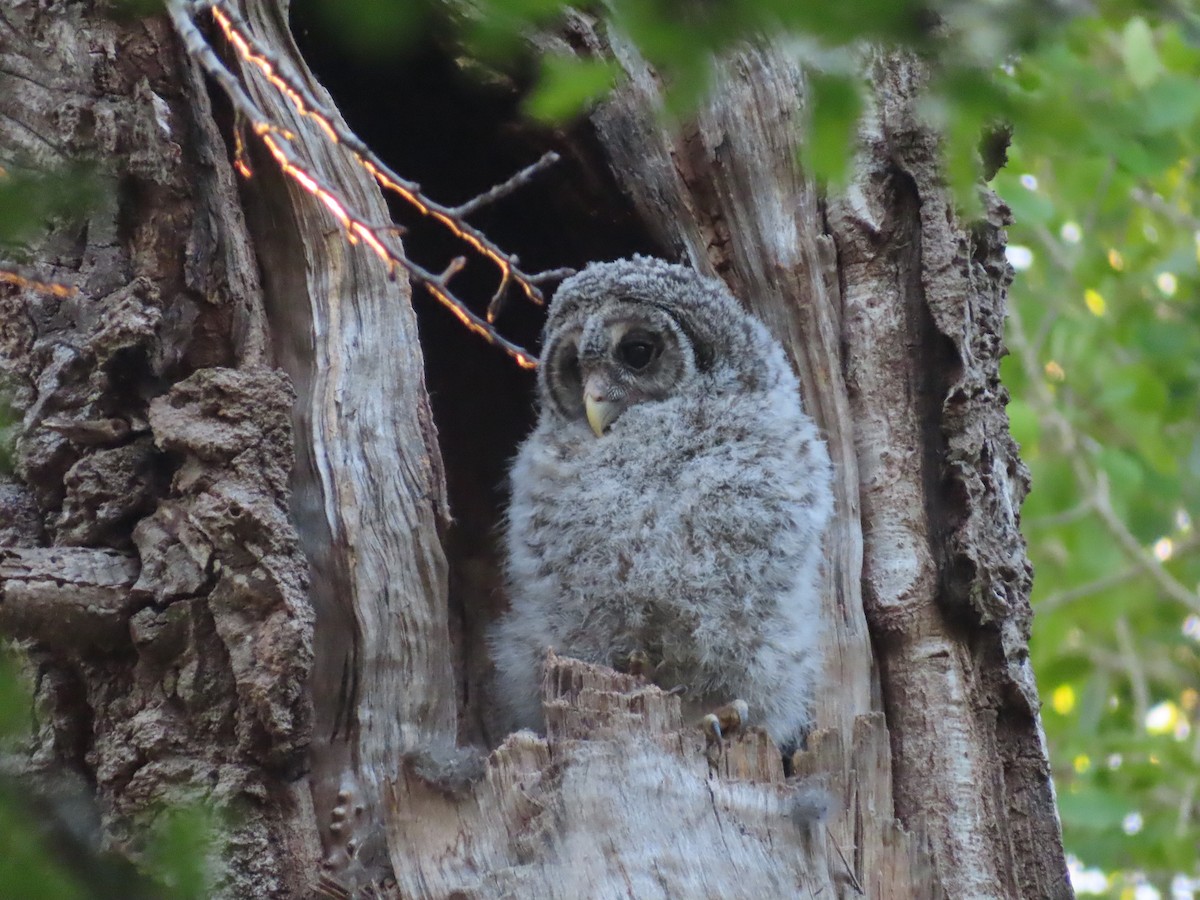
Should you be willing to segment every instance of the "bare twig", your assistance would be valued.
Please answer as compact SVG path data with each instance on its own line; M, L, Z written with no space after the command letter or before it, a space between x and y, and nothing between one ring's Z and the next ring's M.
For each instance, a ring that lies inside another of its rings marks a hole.
M507 180L466 202L450 209L449 212L460 218L465 218L484 206L497 201L532 181L535 176L560 160L559 155L553 151L548 151L539 160L517 172Z
M1093 191L1090 204L1082 225L1082 231L1085 236L1090 235L1094 227L1096 220L1117 168L1116 157L1109 157L1105 170L1101 177L1097 182Z
M1200 780L1192 776L1187 781L1181 794L1175 832L1177 837L1181 837L1185 834L1191 823L1195 807L1197 789L1200 784ZM1197 728L1194 720L1190 718L1189 723L1193 729L1190 756L1193 763L1200 763L1200 728Z
M403 268L413 282L421 284L468 328L504 350L525 368L536 368L536 360L522 348L502 337L492 326L511 284L517 284L529 299L541 305L545 301L538 286L563 271L528 274L519 269L515 255L505 253L479 231L463 221L462 216L518 188L558 159L551 153L484 194L455 208L442 206L421 194L419 185L397 175L315 98L303 79L296 75L287 61L280 61L254 38L243 18L217 0L169 0L168 7L174 24L189 53L228 96L238 116L259 139L287 176L320 200L342 226L350 242L362 241L388 265L390 275ZM422 214L434 219L499 268L501 275L500 287L490 303L486 320L473 313L450 289L449 280L466 265L460 256L438 276L409 259L393 240L402 231L392 223L384 226L370 224L314 172L312 167L298 158L292 148L293 135L269 120L201 35L190 16L201 10L208 10L237 53L295 106L300 115L314 121L329 140L345 147L355 160L384 188L400 196ZM240 128L234 128L237 141L235 164L244 175L250 172L241 149Z
M23 267L0 261L0 283L11 284L23 290L28 290L57 297L64 298L75 296L79 292L76 287L55 282L46 281L26 271Z
M381 186L399 195L423 214L434 218L495 264L536 303L544 303L544 299L531 275L520 270L514 255L505 253L481 232L462 221L467 214L512 192L558 161L558 154L551 151L501 184L457 207L445 207L422 194L420 185L397 174L335 116L326 111L286 59L281 60L254 38L247 24L238 13L217 0L201 0L195 7L209 9L218 25L243 58L251 63L294 104L301 115L313 119L333 142L343 145Z
M1082 502L1067 510L1057 513L1034 518L1022 519L1023 524L1028 528L1054 528L1077 521L1093 513L1094 508L1090 498L1085 498Z
M551 269L529 276L532 283L539 284L551 281L561 280L575 274L576 270L572 268L565 267L563 268Z
M848 878L851 885L859 895L866 895L861 885L832 832L827 826L826 828L826 834L836 853L842 863L845 873Z
M1056 592L1039 601L1036 608L1039 613L1047 612L1060 608L1076 601L1111 589L1145 574L1144 569L1139 565L1135 564L1115 573L1094 580L1076 587ZM1176 546L1172 558L1176 558L1200 548L1200 541L1193 540Z
M1145 729L1145 721L1150 703L1150 695L1146 675L1137 651L1128 621L1125 616L1119 616L1115 623L1115 632L1119 651L1125 672L1129 679L1134 706L1134 718L1140 731Z
M1163 216L1174 224L1182 226L1194 231L1200 230L1200 218L1174 206L1166 201L1161 195L1140 187L1134 187L1130 192L1130 198L1135 202Z

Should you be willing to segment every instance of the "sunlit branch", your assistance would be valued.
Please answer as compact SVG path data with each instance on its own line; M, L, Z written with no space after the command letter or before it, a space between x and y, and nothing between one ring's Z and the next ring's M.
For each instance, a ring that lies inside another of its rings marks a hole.
M8 264L0 263L0 283L10 284L22 289L57 297L64 298L72 297L78 293L78 289L72 286L42 280L35 277L23 274L18 268Z
M533 302L545 302L537 285L561 274L563 270L530 275L518 269L514 255L503 253L481 233L462 222L455 209L443 207L420 194L418 186L394 174L359 139L323 110L305 86L296 78L281 73L281 66L251 37L243 20L218 3L173 0L167 5L174 24L189 53L227 95L239 119L255 134L287 177L318 199L339 223L351 243L363 242L387 265L390 275L403 268L413 282L422 285L470 330L505 351L523 368L536 368L536 359L522 348L499 335L490 323L503 300L503 290L514 281ZM372 225L318 176L292 149L293 135L270 120L208 44L188 13L207 8L234 48L298 109L300 115L314 120L328 139L344 146L380 185L400 195L422 213L435 219L501 270L501 290L489 306L488 321L475 314L450 290L449 280L465 266L465 258L458 257L440 274L434 274L407 257L391 240L403 231L396 224ZM473 210L515 189L555 160L544 158L465 206ZM235 128L235 165L244 174L248 173L239 128Z
M551 152L494 188L456 207L445 207L422 194L419 185L397 174L373 153L361 139L325 110L304 82L291 71L290 64L277 58L252 35L247 24L238 14L215 0L203 0L194 7L209 9L218 25L242 58L256 67L271 84L293 103L299 114L315 121L331 141L343 145L380 185L401 197L423 215L432 217L498 267L504 281L517 284L529 299L538 304L545 302L536 280L520 269L515 256L503 252L482 233L465 222L465 216L521 187L558 160L558 154Z

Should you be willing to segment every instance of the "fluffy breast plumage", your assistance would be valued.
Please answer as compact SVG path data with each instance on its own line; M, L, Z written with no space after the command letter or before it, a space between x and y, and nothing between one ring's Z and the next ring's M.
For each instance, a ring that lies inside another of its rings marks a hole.
M673 398L632 408L602 437L544 420L523 446L512 470L512 496L507 533L508 580L512 610L494 634L493 651L515 725L539 726L536 667L547 648L593 662L618 665L636 650L658 663L657 681L665 686L682 685L696 706L742 698L778 740L787 740L806 724L808 699L819 661L820 603L816 588L821 530L829 513L828 462L812 422L801 412L794 381L755 394Z

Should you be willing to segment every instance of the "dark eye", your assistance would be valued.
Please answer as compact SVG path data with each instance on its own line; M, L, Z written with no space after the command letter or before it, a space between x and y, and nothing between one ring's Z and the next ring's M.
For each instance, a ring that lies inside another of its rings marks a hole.
M634 336L627 338L620 343L617 349L617 355L620 361L631 369L638 371L644 369L657 355L659 348L659 344L651 338L646 336Z

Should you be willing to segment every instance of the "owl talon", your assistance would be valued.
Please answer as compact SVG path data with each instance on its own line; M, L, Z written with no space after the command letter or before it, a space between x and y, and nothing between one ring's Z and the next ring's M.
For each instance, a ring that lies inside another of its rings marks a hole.
M717 719L721 735L732 733L740 729L747 723L749 716L749 708L745 700L736 699L717 709L710 715Z
M748 720L748 705L744 700L736 699L701 718L700 726L706 736L706 749L705 754L711 765L716 766L723 754L726 736L740 730Z
M706 715L701 719L700 728L704 732L706 741L705 756L712 768L718 767L724 748L723 735L718 716L711 713Z

